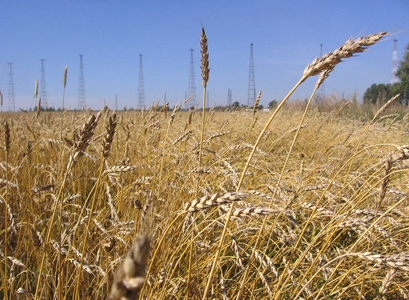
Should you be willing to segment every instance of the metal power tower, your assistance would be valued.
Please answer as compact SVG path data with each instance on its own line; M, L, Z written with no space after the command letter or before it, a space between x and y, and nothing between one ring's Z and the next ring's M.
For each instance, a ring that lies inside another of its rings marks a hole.
M143 71L142 58L142 54L138 54L140 55L139 74L138 94L138 108L141 109L145 108L145 93L144 84Z
M8 63L9 67L9 74L8 72L9 78L8 88L9 106L9 111L14 112L15 110L15 102L14 95L15 97L14 90L14 84L12 67L13 63Z
M392 60L392 65L391 78L390 83L393 84L399 82L399 80L397 76L396 75L398 68L397 48L397 39L393 39L394 43L393 55Z
M191 53L190 64L189 81L188 92L188 97L193 96L191 99L192 106L196 107L196 89L195 82L194 63L194 58L193 53L194 49L190 49Z
M232 92L230 88L228 90L228 94L227 105L229 108L232 104Z
M83 59L82 61L83 55L79 55L80 57L79 75L79 79L78 98L78 104L77 106L78 110L85 110L86 108L86 100L85 89L84 80L83 63Z
M47 100L46 85L45 76L44 61L45 61L44 59L40 59L41 63L41 71L40 94L41 100L45 109L47 109L48 105L47 104Z
M254 105L256 97L255 79L254 64L253 48L253 44L251 42L250 57L249 77L248 92L248 102L247 104L249 107Z

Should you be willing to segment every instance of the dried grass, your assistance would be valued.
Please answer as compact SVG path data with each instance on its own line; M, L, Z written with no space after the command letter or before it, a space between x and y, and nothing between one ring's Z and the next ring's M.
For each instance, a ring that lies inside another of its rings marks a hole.
M289 104L274 112L274 123L270 113L247 111L207 112L204 124L199 112L174 109L170 115L153 104L151 110L109 113L73 112L55 113L33 120L36 112L13 114L13 118L2 117L3 141L0 151L0 206L4 212L0 218L2 244L0 248L2 297L100 299L110 295L111 299L205 299L279 299L335 298L398 299L408 297L409 245L407 231L409 224L408 173L407 160L409 153L404 133L409 119L391 117L391 106L372 111L376 119L366 121L353 117L343 103L322 113L314 106L307 112ZM362 51L384 33L348 42L339 49L319 59L306 69L307 75L319 74L318 87L340 59ZM105 118L104 126L97 126L102 114ZM207 39L202 38L203 48L207 54ZM266 128L261 139L249 133L261 133ZM394 126L383 126L392 118Z

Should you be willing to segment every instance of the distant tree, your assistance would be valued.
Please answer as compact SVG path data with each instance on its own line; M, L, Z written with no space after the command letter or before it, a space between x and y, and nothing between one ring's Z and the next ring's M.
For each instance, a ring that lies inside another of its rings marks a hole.
M258 108L258 110L263 110L264 108L264 106L263 105L259 105Z
M364 103L375 103L378 101L386 101L398 94L400 94L399 99L402 102L404 98L405 90L408 94L409 90L409 44L408 44L402 61L400 61L396 75L400 80L400 82L393 84L372 84L367 90L364 95Z
M407 94L409 91L409 43L406 48L406 53L405 51L404 57L402 61L400 61L398 69L396 74L400 81L399 92L400 90L401 96L401 98L406 90Z
M237 108L241 105L240 104L238 101L236 101L234 102L233 103L231 107L233 110L239 109Z
M391 85L392 84L386 84L380 83L382 84L376 84L374 83L367 90L364 94L364 103L372 103L374 104L381 100L382 102L387 101L390 95Z
M275 100L273 100L269 102L268 108L271 109L275 109L273 108L277 107L278 102Z
M47 107L47 108L40 106L40 111L55 111L55 108L53 107ZM37 111L37 106L34 106L34 109L32 110Z

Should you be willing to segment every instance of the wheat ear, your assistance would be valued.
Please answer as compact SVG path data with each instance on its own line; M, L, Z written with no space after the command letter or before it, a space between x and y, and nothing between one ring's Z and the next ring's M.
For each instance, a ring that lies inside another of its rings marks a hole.
M150 242L148 236L137 236L132 247L126 255L121 265L116 274L109 298L111 300L127 300L138 299L140 288L142 287L145 280L146 272L147 260L149 252L149 246Z
M202 27L200 44L201 48L201 75L203 80L202 83L204 88L203 97L202 119L201 130L200 142L199 161L199 167L201 166L202 158L203 142L203 138L205 122L206 95L207 85L207 81L208 83L210 69L209 68L209 58L207 40L206 34L204 28ZM199 180L198 178L196 191L198 192L199 186Z
M380 33L373 35L362 37L355 40L350 39L343 45L332 53L326 54L319 59L315 59L304 71L303 75L301 78L292 89L284 98L270 117L260 133L247 160L246 164L241 174L236 190L239 191L245 175L256 150L267 129L277 114L284 104L297 88L308 78L329 70L332 71L337 64L341 62L343 58L351 57L355 53L363 52L368 47L376 43L383 37L389 33L386 32L380 32ZM219 246L214 257L212 267L208 277L205 289L203 295L203 299L207 298L207 297L213 277L224 239L226 235L227 228L234 208L234 203L230 209L226 217L226 221L219 242ZM317 81L319 85L321 80ZM278 298L279 293L277 295Z
M117 115L113 114L109 119L106 125L105 129L105 133L103 141L103 150L102 154L104 159L108 157L113 139L114 138L115 130L117 123L116 119Z

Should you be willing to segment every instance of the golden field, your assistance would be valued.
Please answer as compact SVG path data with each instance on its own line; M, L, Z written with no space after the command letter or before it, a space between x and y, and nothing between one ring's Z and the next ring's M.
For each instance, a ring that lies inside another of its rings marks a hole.
M105 299L115 283L114 275L137 235L147 249L138 249L141 259L140 281L123 280L137 285L140 299L356 299L406 299L409 294L409 257L408 164L409 152L408 141L409 115L399 107L400 114L374 110L359 118L353 105L334 104L324 112L313 106L302 123L303 104L289 104L282 108L268 128L257 147L245 173L242 173L257 137L273 112L233 111L206 111L204 125L200 111L166 111L154 106L145 111L113 112L108 109L98 112L15 113L2 115L0 161L1 205L1 295L13 299L54 299ZM205 297L204 290L209 280L211 292ZM214 263L216 271L210 280L209 273ZM203 128L203 143L199 145Z

